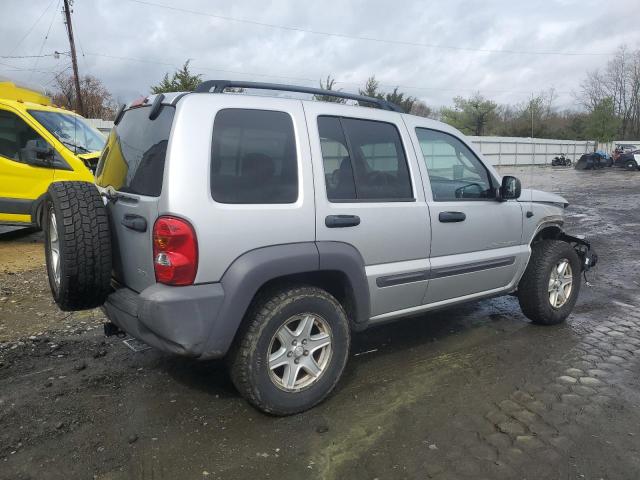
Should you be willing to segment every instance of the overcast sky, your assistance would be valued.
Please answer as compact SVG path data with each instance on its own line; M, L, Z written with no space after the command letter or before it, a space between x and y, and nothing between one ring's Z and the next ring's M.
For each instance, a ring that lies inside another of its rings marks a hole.
M238 0L234 1L180 0L75 0L73 18L81 75L90 74L101 79L117 100L124 102L149 93L149 87L190 58L194 71L206 78L239 79L316 86L320 78L332 74L342 90L355 92L373 73L387 91L395 86L433 106L449 104L455 95L467 96L476 91L502 104L523 102L534 92L555 88L558 107L575 107L572 91L577 91L586 71L604 65L620 44L640 49L640 4L638 0L481 1L355 0L307 2L288 0ZM1 0L0 5L0 76L52 87L54 73L70 68L70 57L10 58L6 56L44 55L69 50L61 9L62 0ZM549 52L581 55L557 55Z

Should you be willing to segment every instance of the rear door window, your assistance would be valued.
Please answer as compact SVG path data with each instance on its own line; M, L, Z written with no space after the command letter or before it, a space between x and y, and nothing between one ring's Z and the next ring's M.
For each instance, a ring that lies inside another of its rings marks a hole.
M398 130L393 124L384 122L331 116L319 116L318 125L322 150L328 200L333 201L414 201L409 171L404 150Z
M97 184L104 187L112 186L117 190L124 192L155 197L160 196L162 188L165 160L171 127L175 111L175 107L165 106L161 110L159 116L153 120L149 119L150 107L141 107L128 110L111 132L97 169Z
M211 190L213 198L219 203L240 204L279 204L294 203L298 197L298 179L295 137L292 119L286 112L246 109L225 109L218 112L214 120L211 163Z

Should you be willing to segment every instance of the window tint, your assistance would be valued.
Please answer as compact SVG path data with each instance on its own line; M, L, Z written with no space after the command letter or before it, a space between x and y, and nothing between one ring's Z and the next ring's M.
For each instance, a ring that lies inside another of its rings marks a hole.
M102 150L105 144L105 137L99 132L89 125L87 121L83 118L70 113L65 113L40 110L29 110L30 114L62 143L76 154L83 154Z
M318 117L318 123L323 159L325 179L327 189L327 193L329 200L357 199L356 194L353 172L346 142L339 118L335 117Z
M161 194L166 153L175 108L170 106L163 106L158 117L153 120L149 119L150 107L141 107L128 110L111 132L97 169L98 175L97 184L101 186L112 186L119 191L149 196L157 196Z
M394 125L382 122L356 119L321 116L318 120L328 198L332 200L413 200L410 178L406 160L399 133Z
M54 151L50 144L24 121L15 114L4 110L0 110L0 155L11 160L36 166L47 166L47 160L50 167L67 168L66 163L58 153Z
M441 201L475 199L481 199L493 197L493 190L489 174L485 167L466 145L454 136L441 132L417 127L416 132L428 172L434 200Z
M242 109L227 109L219 111L214 121L212 151L211 185L213 198L220 203L245 204L259 204L292 203L297 200L298 194L297 162L293 124L290 116L283 112Z

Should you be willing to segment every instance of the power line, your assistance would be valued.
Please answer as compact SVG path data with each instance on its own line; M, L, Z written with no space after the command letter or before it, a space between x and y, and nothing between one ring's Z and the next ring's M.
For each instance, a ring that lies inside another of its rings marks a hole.
M33 72L37 67L40 58L42 58L42 52L43 50L51 30L53 23L55 19L57 10L61 0L58 0L54 9L53 14L46 33L43 40L38 54L35 58L34 63L32 68L32 72L27 79L30 80L32 76Z
M5 55L0 55L0 58L5 59L25 59L38 58L51 57L55 57L55 54L42 54L38 55L25 55L19 56L9 55L3 56Z
M573 52L547 51L529 51L505 49L488 49L456 46L388 39L334 32L325 31L285 25L275 24L205 12L162 4L145 0L127 0L131 2L155 7L223 20L283 30L333 37L372 42L384 43L398 45L471 52L480 53L534 55L575 56L610 56L615 53Z
M51 1L47 6L41 13L40 15L14 47L11 51L11 54L13 54L32 31L54 2L56 0L51 0Z
M392 83L379 83L379 86L387 88L397 88L407 90L438 91L448 92L475 91L481 90L482 92L500 94L500 93L529 95L531 91L503 90L493 89L463 88L449 88L431 87L411 86ZM211 71L241 75L263 77L276 78L306 82L317 83L318 79L291 76L281 75L276 75L254 72L240 71L209 67L198 66L198 70ZM176 68L180 65L174 63L156 60L122 56L111 55L102 53L86 52L86 55L91 56L120 60L152 64ZM345 81L335 80L336 84L362 87L367 81ZM558 91L556 93L570 93L572 92Z

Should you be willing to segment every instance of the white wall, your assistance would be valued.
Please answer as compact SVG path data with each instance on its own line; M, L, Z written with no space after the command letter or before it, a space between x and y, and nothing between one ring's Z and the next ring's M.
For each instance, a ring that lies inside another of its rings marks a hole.
M106 135L107 135L113 127L113 121L108 120L96 119L86 119L90 125L97 129Z
M582 154L594 151L595 141L584 141L562 140L515 137L467 136L471 141L482 153L485 159L494 165L545 165L550 164L552 159L560 153L564 153L573 161L577 160Z

